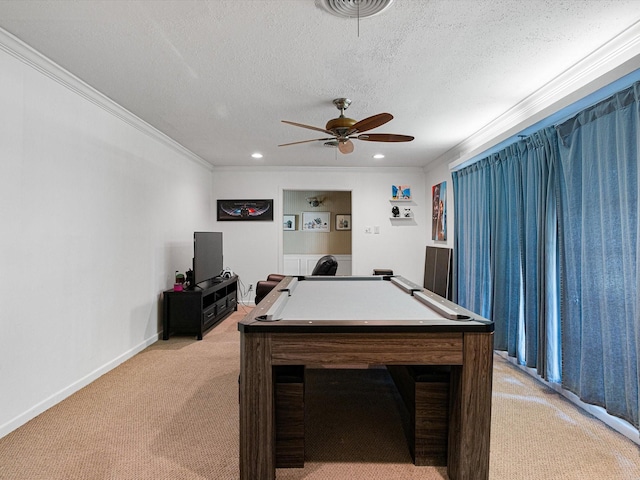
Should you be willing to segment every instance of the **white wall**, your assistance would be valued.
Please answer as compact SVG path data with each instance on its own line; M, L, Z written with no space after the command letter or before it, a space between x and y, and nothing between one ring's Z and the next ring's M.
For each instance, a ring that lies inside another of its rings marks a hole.
M0 266L2 270L0 296L0 437L6 434L158 339L160 293L171 286L175 269L184 271L191 263L193 230L211 228L211 170L179 147L30 50L0 37L0 225Z
M271 168L224 168L214 169L213 188L217 199L274 199L274 222L215 222L214 230L224 232L225 265L233 269L239 276L245 287L265 278L270 273L282 272L282 230L281 223L283 190L292 189L327 190L348 190L352 192L352 275L371 275L374 268L387 268L421 285L423 277L425 248L431 228L425 217L428 208L424 172L417 168L334 169L310 168L287 169ZM391 220L391 187L394 183L411 185L413 201L407 205L414 211L415 219L407 221ZM379 227L380 234L365 234L365 227Z

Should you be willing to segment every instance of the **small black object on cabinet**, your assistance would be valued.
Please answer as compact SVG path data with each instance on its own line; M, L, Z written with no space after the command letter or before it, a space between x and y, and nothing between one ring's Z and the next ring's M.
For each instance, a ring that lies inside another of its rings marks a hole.
M198 340L202 340L204 332L237 310L237 288L238 278L236 274L223 280L212 280L200 283L196 288L178 292L171 290L163 291L163 340L167 340L171 334L179 334L196 335Z

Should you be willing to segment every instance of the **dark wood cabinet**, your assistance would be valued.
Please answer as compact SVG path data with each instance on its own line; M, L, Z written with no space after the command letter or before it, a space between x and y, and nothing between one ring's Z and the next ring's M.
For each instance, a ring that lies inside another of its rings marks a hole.
M171 290L163 291L163 340L167 340L171 334L196 335L200 341L204 332L237 310L237 293L238 277L234 275L230 278L219 280L211 280L200 284L193 289L178 292Z

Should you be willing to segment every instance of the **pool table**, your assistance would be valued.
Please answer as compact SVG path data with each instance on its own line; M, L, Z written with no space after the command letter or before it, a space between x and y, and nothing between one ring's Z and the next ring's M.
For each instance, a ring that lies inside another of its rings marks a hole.
M401 277L391 276L339 277L285 277L238 325L241 336L240 404L240 479L245 480L275 480L274 367L289 365L319 366L364 365L451 365L447 467L450 480L488 480L493 347L493 323Z

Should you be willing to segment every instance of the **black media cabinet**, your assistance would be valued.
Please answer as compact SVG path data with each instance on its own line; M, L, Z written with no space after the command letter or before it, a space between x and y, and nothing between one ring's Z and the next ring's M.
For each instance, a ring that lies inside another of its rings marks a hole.
M178 292L171 290L163 291L163 340L167 340L171 334L178 334L197 335L198 340L203 339L203 333L233 312L237 310L237 293L238 277L235 275L230 278L219 280L212 280L201 283L193 289Z

